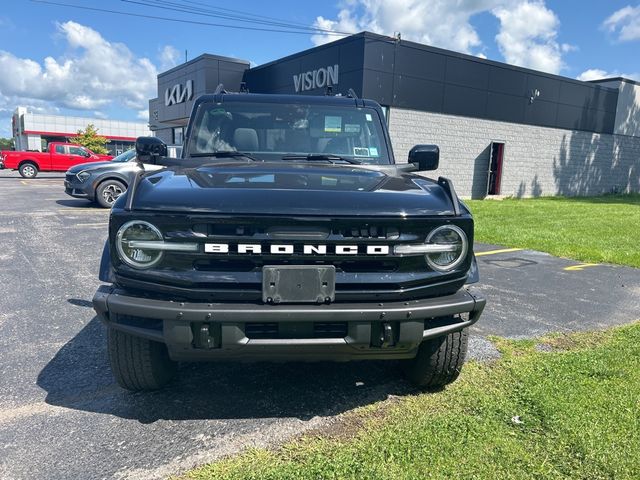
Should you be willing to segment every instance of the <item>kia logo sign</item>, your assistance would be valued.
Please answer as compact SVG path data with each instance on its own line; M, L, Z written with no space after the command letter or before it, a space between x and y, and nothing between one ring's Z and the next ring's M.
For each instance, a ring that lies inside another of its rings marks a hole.
M293 75L293 79L296 93L302 91L306 91L329 86L337 85L339 77L339 67L336 63L336 65L320 68L315 70L309 71L295 75Z
M185 102L193 98L193 80L187 80L183 88L183 84L177 84L165 90L165 105L168 106Z

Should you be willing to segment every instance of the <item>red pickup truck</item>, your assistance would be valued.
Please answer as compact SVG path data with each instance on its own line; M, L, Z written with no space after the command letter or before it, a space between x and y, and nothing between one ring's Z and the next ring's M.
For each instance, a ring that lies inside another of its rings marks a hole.
M17 169L22 177L27 178L35 178L39 171L65 171L77 164L81 163L111 160L113 156L96 154L82 146L68 143L53 142L48 144L48 152L14 151L0 151L0 169Z

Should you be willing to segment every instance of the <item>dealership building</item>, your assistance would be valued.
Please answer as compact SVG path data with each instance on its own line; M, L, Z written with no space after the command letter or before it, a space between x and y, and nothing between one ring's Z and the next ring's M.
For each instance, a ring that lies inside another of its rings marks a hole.
M109 141L106 146L110 154L115 155L132 148L137 137L150 135L151 133L146 123L111 120L82 117L40 114L29 112L26 107L18 107L14 112L12 118L12 127L15 149L24 151L29 150L42 150L50 142L66 142L80 130L86 129L87 125L92 124L97 130L99 135L106 137Z
M612 192L640 191L640 84L622 77L593 82L585 82L384 36L363 32L253 68L244 60L205 54L158 75L158 97L149 101L150 129L167 143L181 143L194 100L201 94L212 93L221 82L227 91L240 91L242 83L250 91L256 93L325 95L329 86L333 94L346 94L350 88L360 97L372 99L383 105L397 163L406 162L409 150L416 144L438 144L441 152L440 167L432 176L441 175L452 179L459 194L464 197L483 198L487 196L591 195Z

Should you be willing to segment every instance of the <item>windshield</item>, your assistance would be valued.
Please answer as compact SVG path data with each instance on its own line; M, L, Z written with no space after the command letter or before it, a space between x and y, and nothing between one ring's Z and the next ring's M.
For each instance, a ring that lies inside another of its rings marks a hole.
M110 161L115 162L127 162L131 160L135 157L136 151L135 153L135 149L130 149L115 157Z
M223 152L236 152L249 153L254 159L265 160L298 159L310 156L324 156L339 157L359 163L384 164L390 163L380 118L374 108L326 105L229 102L220 104L204 103L199 106L189 141L189 155L194 156L216 155L223 156Z

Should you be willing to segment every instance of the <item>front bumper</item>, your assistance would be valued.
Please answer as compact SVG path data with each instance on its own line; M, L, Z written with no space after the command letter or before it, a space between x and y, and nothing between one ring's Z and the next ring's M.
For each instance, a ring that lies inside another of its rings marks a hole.
M373 303L337 303L326 305L297 305L236 304L177 302L139 297L114 287L100 286L93 299L94 308L102 321L111 327L130 334L166 344L170 355L175 360L208 360L220 358L259 360L320 360L389 359L412 358L423 340L440 336L468 327L477 321L486 303L485 298L470 290L463 289L451 295L434 298L401 302ZM254 322L279 324L290 333L298 326L302 327L321 322L345 322L346 330L343 338L294 338L253 338L248 337L247 326ZM378 342L382 331L391 332L386 341Z
M85 182L81 183L77 181L73 181L65 180L64 183L65 189L65 193L75 198L82 198L86 199L93 200L94 194L91 184L91 182Z

